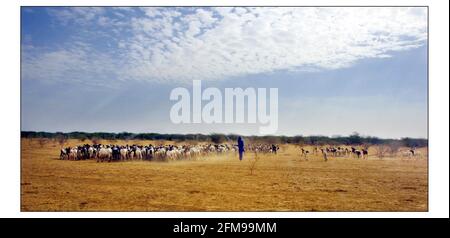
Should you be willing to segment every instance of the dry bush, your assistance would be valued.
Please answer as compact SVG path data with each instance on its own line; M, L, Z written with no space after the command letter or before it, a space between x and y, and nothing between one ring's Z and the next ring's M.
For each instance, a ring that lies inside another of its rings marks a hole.
M40 148L43 148L46 143L47 143L47 139L45 138L38 138L38 141L37 139Z
M256 168L256 165L259 160L259 157L257 152L255 152L255 156L253 160L250 161L250 167L249 165L250 175L253 175Z
M365 143L361 145L362 149L369 150L370 144Z
M301 148L305 147L305 143L302 141L301 141L297 143L297 145L300 149L301 151Z
M383 144L382 144L375 146L375 154L379 159L383 159L389 152L390 154L390 149L387 145Z
M100 139L96 137L92 137L94 138L91 138L91 142L94 144L99 144L100 143Z
M67 138L63 135L57 135L55 138L56 141L60 146L62 149L67 141Z
M28 142L28 146L30 146L31 147L33 143L34 139L32 138L31 138L27 140Z
M394 157L399 151L402 146L403 145L399 142L395 141L388 144L389 149L389 153L391 157Z

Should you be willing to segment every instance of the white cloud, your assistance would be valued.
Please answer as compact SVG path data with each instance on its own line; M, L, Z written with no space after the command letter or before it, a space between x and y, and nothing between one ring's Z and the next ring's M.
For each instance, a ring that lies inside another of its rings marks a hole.
M95 7L81 7L61 8L58 7L54 8L48 8L48 12L63 24L67 24L74 23L86 25L91 23L95 18L104 12L105 8Z
M146 13L144 14L150 17L162 16L161 15L161 13L160 8L156 7L146 7L141 9Z
M74 44L63 49L53 49L44 52L42 49L29 46L23 46L23 51L27 52L23 54L22 71L22 76L26 79L35 79L45 81L74 82L82 83L90 85L104 85L105 81L113 83L117 77L117 63L106 54L100 53L93 50L90 46L80 42L75 42Z
M120 23L127 31L126 35L118 33L112 37L117 43L118 52L111 53L98 50L93 45L86 55L75 50L65 49L61 50L60 47L24 58L25 75L31 77L38 75L48 79L78 72L80 79L89 75L107 73L121 79L130 79L163 82L188 82L193 79L212 80L221 80L229 77L272 72L279 70L300 70L314 68L321 70L334 69L351 66L361 59L390 57L391 52L406 50L423 45L427 38L427 29L426 8L350 8L140 8L140 13L126 9L85 8L53 9L48 11L63 24L77 24L81 27L91 24L96 24L94 34L111 31L111 22ZM120 15L127 16L125 20L112 19L115 14L105 14L112 11L120 11Z

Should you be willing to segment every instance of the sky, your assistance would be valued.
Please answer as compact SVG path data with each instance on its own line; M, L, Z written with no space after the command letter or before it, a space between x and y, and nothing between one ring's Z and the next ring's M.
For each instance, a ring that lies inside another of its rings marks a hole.
M178 87L192 88L192 80L202 80L202 87L231 88L278 88L278 129L275 135L324 135L329 136L348 135L355 132L368 136L387 138L418 137L427 139L427 8L355 8L311 8L242 8L199 8L151 7L145 8L33 7L21 7L21 78L22 130L49 131L123 132L194 133L236 133L246 135L258 135L259 124L175 124L170 121L169 112L175 102L168 100L171 90Z

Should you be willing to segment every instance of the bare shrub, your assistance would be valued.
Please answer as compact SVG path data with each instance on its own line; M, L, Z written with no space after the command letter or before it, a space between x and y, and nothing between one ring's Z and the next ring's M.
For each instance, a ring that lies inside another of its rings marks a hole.
M45 138L38 138L38 143L40 148L43 148L46 143L47 143L47 139Z
M389 150L389 152L390 156L394 157L399 151L402 146L401 142L395 141L393 142L392 142L388 144Z
M32 138L31 137L28 141L28 145L31 146L33 143L34 139Z
M251 160L249 168L250 172L250 175L253 175L256 168L256 165L259 160L259 157L257 152L255 152L255 156L253 160Z
M370 146L370 144L366 143L365 143L361 145L362 149L368 150Z
M92 139L91 137L91 142L94 144L99 144L100 143L100 139L97 137L93 137Z
M58 134L55 138L56 141L60 146L62 149L67 141L67 137L61 134Z
M375 147L375 154L379 159L383 159L390 151L390 149L387 145L383 144L381 144L376 146Z
M300 149L304 147L306 145L304 141L299 141L297 144L297 145Z

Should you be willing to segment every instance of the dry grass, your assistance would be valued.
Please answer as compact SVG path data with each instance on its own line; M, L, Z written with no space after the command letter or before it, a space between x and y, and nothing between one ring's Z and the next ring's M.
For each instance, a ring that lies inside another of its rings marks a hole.
M57 141L49 141L42 147L37 140L22 139L21 211L427 211L427 154L425 149L420 151L421 156L412 159L386 157L382 160L372 156L367 160L361 160L345 158L331 158L326 162L319 156L309 156L308 162L301 158L298 147L284 145L278 155L260 155L252 175L249 170L253 153L246 154L243 161L239 161L237 155L217 156L196 161L154 162L141 161L106 163L97 163L93 161L58 161L60 147ZM82 144L80 141L69 140L66 145ZM138 143L148 144L149 140ZM127 141L131 144L139 141Z

